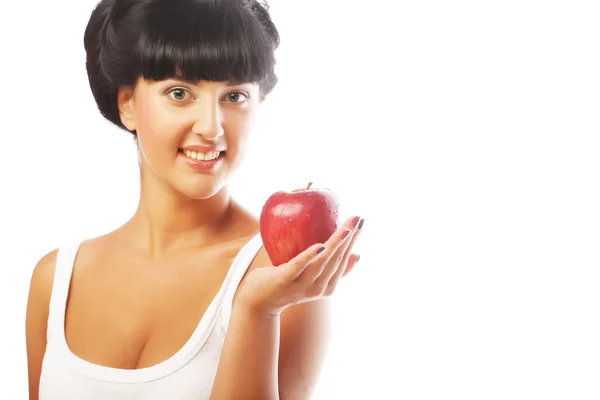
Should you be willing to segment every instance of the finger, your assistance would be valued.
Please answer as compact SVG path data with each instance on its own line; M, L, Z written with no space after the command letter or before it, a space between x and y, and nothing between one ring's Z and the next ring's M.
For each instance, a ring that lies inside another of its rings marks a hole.
M297 279L306 269L309 264L314 260L320 257L322 253L326 250L326 245L318 243L309 247L304 251L299 254L287 263L277 268L284 268L285 279L291 281Z
M352 228L360 223L360 217L353 217L346 220L346 222L335 231L325 243L326 250L317 259L313 260L314 265L306 269L304 273L297 279L304 283L311 284L319 277L328 264L330 260L336 252L340 245L342 245L353 229Z
M341 271L336 272L336 276L338 273L342 275L344 274L344 270L346 269L352 255L353 255L352 251L356 242L360 235L362 231L362 227L364 223L364 219L361 219L358 226L356 231L352 238L352 240L347 249L344 257L343 264L343 270ZM361 257L355 254L353 254L357 257Z
M314 284L323 289L325 288L336 272L342 264L345 256L352 241L353 236L355 232L351 232L351 234L347 237L342 245L338 247L338 248L334 254L329 260L327 264L320 275L315 281Z
M348 252L349 256L348 261L345 268L344 273L343 271L342 276L344 276L349 273L359 260L361 255L357 254L353 254L352 255L350 251ZM364 223L364 219L361 219L358 226L357 231L353 239L353 242L355 242L362 231L362 230ZM354 246L354 243L351 244L351 250Z
M336 259L335 264L328 265L328 271L323 273L316 284L323 288L323 294L327 296L331 295L334 291L338 283L347 267L354 246L357 239L360 234L360 230L357 228L348 244L345 246L343 253Z
M342 264L344 259L349 252L349 247L353 241L355 235L361 220L360 217L357 222L354 218L351 222L351 232L341 245L336 250L319 276L315 279L314 284L318 287L324 289Z
M313 284L317 278L321 275L323 271L328 264L330 259L335 253L339 247L344 242L351 232L348 228L344 228L335 232L329 240L325 244L325 250L317 257L311 261L311 265L305 269L301 276L298 277L298 280L305 284Z
M325 291L326 294L329 295L334 291L339 281L347 268L352 251L356 241L360 235L363 221L362 218L359 226L353 236L350 242L346 248L343 258L334 273L326 283L327 287Z
M342 277L344 277L351 272L356 265L359 261L360 259L360 255L358 254L352 254L344 271L342 275Z

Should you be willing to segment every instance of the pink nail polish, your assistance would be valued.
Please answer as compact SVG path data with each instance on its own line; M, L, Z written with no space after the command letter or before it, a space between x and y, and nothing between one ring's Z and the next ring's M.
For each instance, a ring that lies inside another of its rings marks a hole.
M351 231L348 229L346 229L342 235L342 240L346 239L349 234Z

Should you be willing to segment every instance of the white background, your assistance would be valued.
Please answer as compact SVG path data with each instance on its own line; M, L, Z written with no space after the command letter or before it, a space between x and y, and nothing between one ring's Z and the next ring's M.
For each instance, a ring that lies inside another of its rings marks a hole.
M591 1L417 1L271 1L272 14L282 36L278 69L280 83L264 108L252 152L233 186L238 197L257 212L271 191L304 186L310 179L339 193L345 217L358 212L367 219L358 247L362 261L338 290L334 340L314 399L600 399L600 132L600 14ZM24 321L28 285L32 268L42 255L71 239L100 234L119 226L135 209L138 192L136 153L129 136L104 122L97 111L86 79L82 34L95 1L81 0L64 3L35 0L0 4L0 132L0 337L0 398L25 400L27 384Z

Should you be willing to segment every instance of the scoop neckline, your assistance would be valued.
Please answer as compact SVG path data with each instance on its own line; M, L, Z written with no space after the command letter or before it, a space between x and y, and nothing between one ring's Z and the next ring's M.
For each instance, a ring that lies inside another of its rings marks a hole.
M85 360L72 352L66 339L65 322L66 306L71 279L75 261L82 242L77 243L73 251L71 263L67 278L68 285L66 289L67 293L62 305L60 318L59 333L60 348L70 364L76 371L94 379L119 383L137 383L155 380L171 374L189 362L203 346L211 333L218 319L221 304L224 298L226 289L235 272L237 264L247 249L261 233L259 233L246 242L238 252L229 269L221 286L198 323L192 334L181 348L171 356L160 363L137 369L127 369L111 367L98 364Z

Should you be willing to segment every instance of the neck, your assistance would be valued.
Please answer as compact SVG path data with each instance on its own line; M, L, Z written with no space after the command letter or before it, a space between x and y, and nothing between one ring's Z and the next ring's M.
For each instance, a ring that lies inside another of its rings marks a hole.
M223 231L230 219L232 208L232 201L227 185L214 195L206 199L192 199L158 185L146 185L142 183L140 191L140 199L137 210L124 228L128 240L132 246L151 257L155 257L185 249L197 248L207 246L215 242L216 236Z

